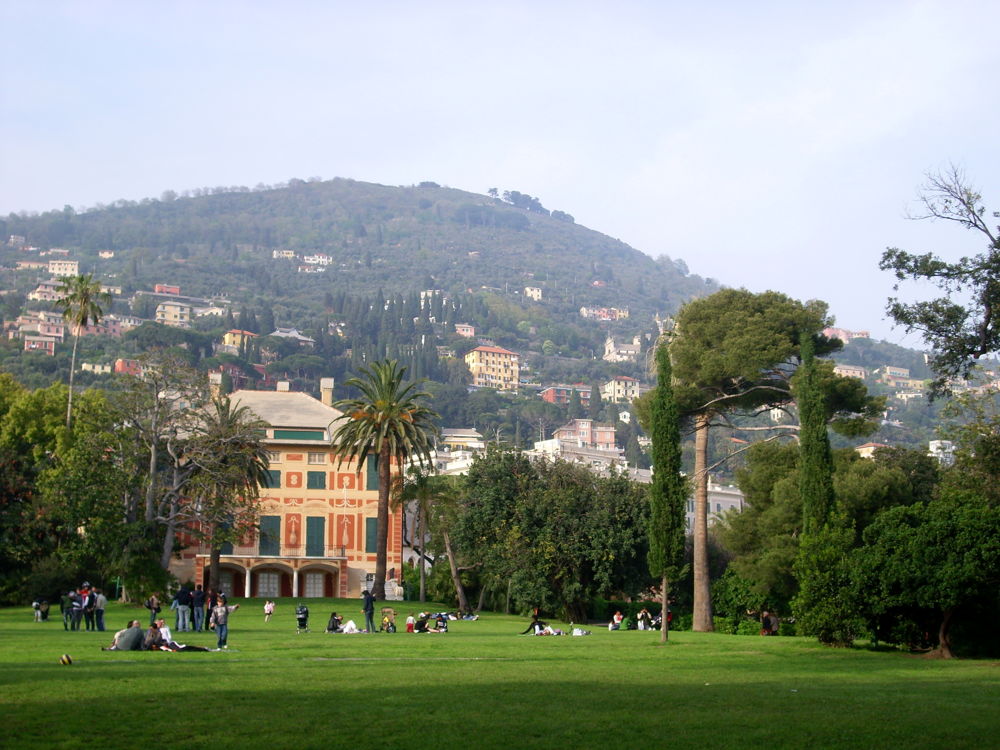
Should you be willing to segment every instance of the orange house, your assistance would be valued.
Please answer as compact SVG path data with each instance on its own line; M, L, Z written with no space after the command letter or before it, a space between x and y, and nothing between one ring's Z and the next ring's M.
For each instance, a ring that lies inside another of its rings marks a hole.
M277 391L237 391L230 395L234 407L246 406L268 425L265 441L270 458L269 481L260 489L261 507L258 532L240 543L224 546L220 560L220 588L234 596L315 598L357 596L373 582L376 560L378 477L376 456L368 456L359 475L354 459L339 468L329 440L342 413L332 406L333 379L322 379L322 401L307 394L287 391L287 383L281 382ZM402 598L400 580L402 557L402 512L391 512L388 533L386 599ZM180 579L208 585L210 553L207 545L196 545L186 548L172 570Z

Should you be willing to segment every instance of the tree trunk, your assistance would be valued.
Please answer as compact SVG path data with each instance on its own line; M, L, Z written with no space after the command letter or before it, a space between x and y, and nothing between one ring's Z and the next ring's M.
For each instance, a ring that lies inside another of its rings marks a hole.
M153 521L155 513L155 499L157 487L157 482L158 446L159 440L157 432L158 428L158 412L155 408L151 423L150 434L150 449L149 472L148 483L145 500L145 519L148 524Z
M950 638L950 625L954 612L954 608L948 608L943 613L942 620L939 629L939 643L938 650L941 657L950 659L954 657L951 647Z
M666 643L668 639L669 624L668 619L668 604L669 582L666 574L664 574L661 580L661 643Z
M695 503L693 544L693 618L692 629L697 632L712 632L714 628L712 617L708 560L708 534L707 529L708 507L708 439L710 414L700 414L696 417L695 430Z
M485 602L487 591L487 586L484 584L481 588L480 595L477 606L476 611L477 613L483 610Z
M446 552L448 556L450 569L458 600L460 612L465 613L470 610L466 596L461 582L459 573L450 542L450 537L448 533L444 531L443 536L445 544Z
M168 570L170 561L171 560L175 544L175 538L176 522L173 518L174 513L170 513L171 517L166 526L165 534L161 556L160 565L164 570Z
M67 429L70 429L71 425L72 408L75 368L75 364L77 353L77 347L79 339L80 329L78 325L75 332L71 358L71 367L69 375L69 385L67 411L66 424Z
M379 479L377 518L376 563L372 592L376 600L385 600L385 584L387 564L387 549L389 514L390 474L390 459L388 443L385 443L380 455L378 469Z
M419 602L426 602L426 578L424 549L425 541L425 513L422 504L418 500L417 505L417 532L418 540L420 545L418 549L419 581Z
M209 570L209 578L207 590L211 592L218 592L219 587L220 569L221 545L216 542L213 528L213 531L210 553Z

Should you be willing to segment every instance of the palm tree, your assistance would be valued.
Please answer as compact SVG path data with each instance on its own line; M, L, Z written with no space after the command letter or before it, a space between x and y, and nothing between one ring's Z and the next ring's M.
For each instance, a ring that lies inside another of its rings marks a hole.
M74 337L69 378L69 392L66 423L68 429L71 424L74 375L78 343L82 330L92 323L97 324L105 313L100 304L110 305L112 301L111 295L103 291L100 282L94 279L92 274L63 277L57 290L62 296L55 302L55 306L62 311L63 318L72 325Z
M415 390L419 382L404 382L406 369L392 359L360 367L362 377L349 379L344 383L361 391L361 398L340 400L334 406L344 413L337 421L341 423L331 438L334 452L338 457L338 467L356 456L356 471L360 474L364 460L377 460L378 482L378 503L375 580L372 591L377 599L385 599L386 554L391 482L391 463L400 469L414 457L421 466L430 463L432 439L437 430L433 420L439 416L419 402L430 395Z
M218 396L213 399L209 408L199 415L184 459L196 465L196 473L189 492L196 506L196 520L209 529L211 550L209 588L218 591L219 561L222 545L244 535L257 521L260 488L267 486L269 461L264 438L266 425L248 407L233 404L228 396Z

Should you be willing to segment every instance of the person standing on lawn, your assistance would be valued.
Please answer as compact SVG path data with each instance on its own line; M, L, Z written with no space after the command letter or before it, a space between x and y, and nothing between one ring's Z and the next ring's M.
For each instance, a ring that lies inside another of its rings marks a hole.
M239 608L239 603L228 607L225 595L219 595L217 599L218 603L212 610L209 626L216 631L217 639L217 650L221 650L228 649L227 638L228 640L228 619L230 614Z
M363 609L366 624L365 627L367 633L375 633L374 620L374 607L375 597L370 590L364 589L361 596L364 598Z
M193 618L193 624L194 630L201 632L204 627L206 595L200 583L191 594L191 602Z
M97 631L104 632L106 629L104 620L104 616L108 601L101 588L94 588L95 602L94 610L96 622L96 627Z

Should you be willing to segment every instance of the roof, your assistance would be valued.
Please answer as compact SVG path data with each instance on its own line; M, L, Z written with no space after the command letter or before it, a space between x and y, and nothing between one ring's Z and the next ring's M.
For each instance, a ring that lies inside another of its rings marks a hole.
M482 435L478 430L471 428L442 428L440 432L441 438L456 437L467 437L479 439L482 439Z
M470 351L478 351L490 353L508 354L509 355L517 356L515 352L510 351L500 347L488 346L480 346Z
M290 391L261 391L239 390L229 395L233 406L246 406L261 419L275 428L285 429L292 428L319 429L327 430L332 423L344 414L340 411L327 405L305 393Z

